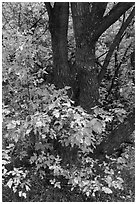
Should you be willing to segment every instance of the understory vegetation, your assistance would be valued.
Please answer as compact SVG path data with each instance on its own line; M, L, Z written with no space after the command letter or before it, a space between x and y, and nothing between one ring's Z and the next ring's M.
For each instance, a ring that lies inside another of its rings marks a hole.
M114 50L99 88L99 96L98 103L90 108L90 112L84 107L82 99L78 100L78 85L66 83L62 88L55 83L53 48L48 21L48 14L44 3L25 3L5 2L2 6L3 29L2 38L2 46L3 50L2 63L2 97L2 108L3 112L2 135L2 197L4 202L95 202L135 202L135 172L134 139L135 135L134 128L134 115L135 81L134 74L135 70L134 47L134 17L126 29L121 40ZM99 37L95 50L96 58L96 72L100 73L105 58L111 47L111 42L114 40L126 17L130 15L132 6L113 24ZM73 28L72 17L70 14L68 21L68 61L72 69L77 59L76 52L76 45ZM108 3L107 12L112 8L114 3ZM77 88L77 94L74 95L74 91L73 87Z

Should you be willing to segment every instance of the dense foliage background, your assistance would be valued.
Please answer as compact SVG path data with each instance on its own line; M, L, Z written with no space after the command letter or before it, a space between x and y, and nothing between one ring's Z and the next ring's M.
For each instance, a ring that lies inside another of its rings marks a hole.
M26 3L6 2L2 4L2 68L2 85L3 97L2 101L3 115L3 143L2 162L3 201L9 202L18 201L34 202L63 201L97 201L114 201L118 202L127 201L134 201L134 131L130 132L130 137L126 137L127 129L124 133L125 124L129 129L134 129L134 122L132 122L134 109L135 86L134 29L134 17L125 30L118 44L112 53L103 79L99 88L99 102L96 106L92 107L90 113L81 105L73 94L72 88L75 84L71 86L67 85L59 89L54 82L53 49L49 27L49 18L46 7L44 3ZM96 44L95 50L96 60L96 72L100 73L102 67L109 50L113 47L111 43L115 38L124 21L131 14L131 7L113 24L100 36ZM67 36L68 44L68 62L73 67L77 58L76 53L76 43L74 35L71 10L70 10ZM106 11L106 15L112 9L115 3L108 3ZM106 143L110 142L118 147L112 151L112 147L106 147ZM107 148L107 154L101 153L102 147ZM120 132L115 131L120 127ZM131 121L131 126L127 121Z

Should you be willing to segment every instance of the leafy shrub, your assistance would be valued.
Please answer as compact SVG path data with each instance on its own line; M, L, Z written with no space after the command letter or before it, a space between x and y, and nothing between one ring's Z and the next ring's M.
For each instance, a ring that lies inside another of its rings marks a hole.
M12 116L10 116L10 111L7 107L3 109L4 142L3 149L3 185L7 186L15 192L18 192L19 196L27 197L26 191L31 191L31 181L37 176L41 179L46 180L56 188L63 188L64 183L71 187L71 190L79 188L82 192L88 196L95 196L96 193L102 191L105 193L109 194L113 192L112 188L117 188L122 189L123 180L119 177L115 177L114 170L109 167L108 163L99 164L98 160L92 159L92 154L97 145L102 141L104 133L106 129L106 124L113 119L113 116L109 113L100 108L96 107L93 110L93 114L88 114L80 107L74 107L73 102L68 98L67 93L69 87L65 87L64 89L56 90L54 85L46 85L40 88L33 88L33 92L35 96L33 101L29 100L30 109L32 114L27 115L25 119L20 118L16 119ZM97 173L97 168L99 168L99 173Z

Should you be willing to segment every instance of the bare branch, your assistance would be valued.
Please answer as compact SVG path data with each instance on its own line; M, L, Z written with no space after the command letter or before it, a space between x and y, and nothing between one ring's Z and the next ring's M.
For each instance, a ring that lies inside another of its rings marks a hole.
M42 18L42 17L46 12L47 11L43 11L40 16L38 20L34 23L33 24L29 29L36 28L37 25Z
M97 56L97 60L109 52L107 51L105 52L98 57Z
M41 35L38 36L35 41L39 40L46 32L49 28L48 29L48 25L46 25L46 27Z
M134 2L128 3L129 2L126 2L122 3L117 3L116 6L114 6L112 10L105 16L104 15L103 19L100 24L95 31L92 37L93 41L97 41L97 40L106 29L107 31L107 27L108 28L120 18L120 16L121 16L130 8L134 5Z
M107 100L107 98L110 94L114 86L114 83L117 76L118 78L118 73L120 68L122 64L125 60L127 53L130 48L132 44L131 42L130 44L126 49L122 58L119 63L118 65L117 52L115 54L115 70L114 77L113 77L111 85L108 91L108 93L106 97Z
M114 39L112 44L111 45L108 53L104 61L103 66L98 76L98 79L100 85L101 81L103 78L105 74L109 63L113 53L117 45L120 43L121 39L122 36L125 30L128 26L133 18L135 14L135 10L134 7L132 11L126 20L122 25L118 33L115 37L115 39Z

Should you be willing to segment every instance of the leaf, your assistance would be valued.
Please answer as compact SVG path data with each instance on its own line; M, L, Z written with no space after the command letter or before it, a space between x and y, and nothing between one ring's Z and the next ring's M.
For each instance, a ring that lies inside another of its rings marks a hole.
M121 177L117 177L117 179L121 181L122 184L124 181Z
M55 108L56 106L55 102L53 103L48 106L49 110L51 110Z
M56 182L54 185L55 189L56 187L60 189L61 189L60 182Z
M115 189L123 189L123 185L121 184L124 183L119 180L116 181L114 181L113 180L112 185Z
M8 149L13 148L15 145L11 143L12 144L8 144L10 145L6 147Z
M85 137L85 141L86 145L90 146L91 144L91 138L89 137Z
M64 106L71 107L71 103L68 101L62 104L62 106Z
M42 121L37 121L36 124L37 128L38 127L44 126L43 125Z
M96 118L93 119L88 123L88 127L92 127L92 128L96 133L101 134L102 133L102 129L103 127L101 122Z
M83 132L84 135L92 136L93 135L92 132L93 129L90 127L85 127L82 132Z
M125 158L120 157L117 159L117 163L121 164L125 164L126 162Z
M25 199L26 197L26 193L22 193L22 195Z
M11 178L7 183L6 185L10 188L12 187L13 181Z
M43 150L44 151L45 150L45 146L41 143L36 143L35 146L35 150Z
M79 132L80 133L76 133L74 136L76 137L72 137L71 140L72 143L70 143L74 145L75 144L79 146L79 143L83 143L83 135Z
M4 167L2 165L2 175L4 176L7 172L8 170ZM7 162L4 164L5 165Z
M81 115L77 113L75 113L74 118L75 120L80 121L81 117Z
M35 153L34 156L31 156L30 161L30 163L32 163L36 161L37 159L37 155Z
M111 176L107 176L105 180L107 183L110 188L112 184L112 180Z
M59 118L60 115L59 110L55 110L54 109L53 114L56 118Z
M26 191L29 191L30 189L31 188L27 185L25 185Z
M30 128L26 130L26 135L29 135L32 130L32 128Z
M101 114L100 113L100 109L97 107L95 107L94 111L95 115Z
M5 115L11 114L10 113L11 111L5 108L5 109L2 110Z
M55 179L51 179L50 182L51 184L55 184L56 179L55 181Z
M68 90L72 87L69 86L65 86L65 90Z
M104 172L107 174L112 174L110 175L114 174L114 170L112 169L106 168Z
M8 124L7 125L7 129L9 130L10 129L14 129L16 126L16 124L10 123Z
M106 187L102 187L102 191L103 191L107 194L111 194L112 192L112 190Z
M90 193L88 190L86 193L87 197L89 197ZM93 194L93 196L94 196L94 195Z
M22 197L22 191L19 191L19 197Z
M75 177L73 181L74 184L78 184L79 182L79 181L78 177Z
M113 118L113 116L106 116L106 117L105 121L108 122L110 121L111 122Z

